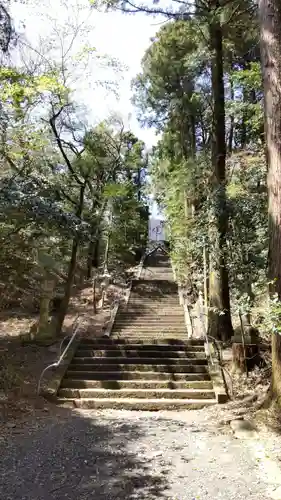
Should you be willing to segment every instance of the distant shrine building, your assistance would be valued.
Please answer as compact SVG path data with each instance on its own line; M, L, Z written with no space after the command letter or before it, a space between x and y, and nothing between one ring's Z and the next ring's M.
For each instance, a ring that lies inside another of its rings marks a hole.
M152 241L164 241L166 240L165 221L161 219L150 218L149 221L149 240Z

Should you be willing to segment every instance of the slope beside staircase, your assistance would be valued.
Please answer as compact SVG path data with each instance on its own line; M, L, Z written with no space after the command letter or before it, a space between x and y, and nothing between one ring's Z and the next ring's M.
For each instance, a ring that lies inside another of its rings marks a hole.
M58 393L59 402L71 401L75 406L83 408L113 408L147 410L200 408L217 402L208 369L203 339L188 339L182 307L179 303L177 286L173 279L172 269L167 255L160 251L154 251L146 260L139 280L133 281L129 302L119 307L110 338L82 339L62 381Z

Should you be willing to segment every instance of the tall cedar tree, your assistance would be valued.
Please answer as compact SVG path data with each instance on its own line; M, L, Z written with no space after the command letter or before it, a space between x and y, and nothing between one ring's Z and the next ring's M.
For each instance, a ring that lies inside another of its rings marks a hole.
M259 0L259 7L261 30L261 53L264 90L265 118L265 129L268 169L268 201L269 223L269 278L271 282L270 291L272 295L276 293L281 301L281 5L280 0ZM272 335L272 373L271 396L274 401L281 397L281 336L276 330Z
M172 19L184 19L188 23L193 15L204 20L208 23L210 48L212 53L211 66L213 109L212 142L213 195L212 199L213 209L211 214L212 226L210 233L210 238L212 247L211 262L211 270L209 288L209 334L222 340L229 340L233 332L230 309L229 279L226 258L226 239L228 227L228 218L226 208L226 201L225 186L226 182L225 167L226 156L225 133L225 106L223 60L223 40L222 11L225 6L233 5L233 9L239 11L240 5L239 1L210 0L206 2L196 1L194 5L195 9L190 9L190 4L186 3L186 12L173 10L173 6L178 4L174 1L171 9L151 8L133 4L125 0L119 6L126 12L134 12L143 11L153 14L161 14Z

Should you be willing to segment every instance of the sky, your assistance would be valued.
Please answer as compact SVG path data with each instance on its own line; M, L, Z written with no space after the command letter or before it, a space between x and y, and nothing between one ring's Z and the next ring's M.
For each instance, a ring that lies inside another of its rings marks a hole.
M136 111L131 103L132 92L131 87L131 81L141 69L141 60L146 50L150 44L150 40L160 27L161 19L153 18L143 14L130 15L119 12L104 13L93 11L88 23L91 28L87 36L87 43L96 48L97 52L117 59L127 68L119 75L104 71L95 65L91 68L93 80L113 77L119 81L118 100L113 92L108 92L100 86L87 88L83 81L77 82L79 101L86 104L89 114L90 120L96 121L106 118L112 113L121 114L125 123L130 122L130 127L135 134L145 141L148 147L156 143L154 130L142 129L137 122ZM48 2L52 7L52 15L60 22L67 21L67 13L64 8L59 7L60 0L49 0L43 1L29 0L25 5L15 2L12 6L12 15L16 23L21 22L25 24L24 34L34 44L39 35L46 35L51 28L51 22L44 16L44 12L50 13ZM72 3L76 3L77 0L68 0L69 9ZM86 7L89 0L80 0Z
M150 43L151 39L159 29L163 20L142 14L131 15L115 12L104 13L93 11L88 21L89 29L86 35L87 40L83 38L77 42L82 46L85 42L90 46L95 47L97 54L104 54L117 59L126 69L117 74L114 70L105 70L98 67L95 62L87 68L88 77L84 79L79 78L76 84L76 96L80 102L84 104L87 110L87 116L89 123L95 124L113 114L117 114L122 117L124 123L141 139L145 142L148 149L157 142L154 130L141 128L138 123L136 111L131 102L132 94L131 81L141 69L141 60ZM25 5L15 2L12 6L12 16L16 24L34 46L36 45L39 35L46 36L52 30L52 24L47 15L52 15L62 26L66 27L72 14L70 9L72 4L77 4L77 0L66 0L68 8L63 8L60 4L62 0L29 0ZM106 79L118 80L118 99L114 93L107 90L102 86L91 84L91 82ZM157 208L154 204L152 212L153 216L157 217ZM84 6L88 6L88 0L79 0Z

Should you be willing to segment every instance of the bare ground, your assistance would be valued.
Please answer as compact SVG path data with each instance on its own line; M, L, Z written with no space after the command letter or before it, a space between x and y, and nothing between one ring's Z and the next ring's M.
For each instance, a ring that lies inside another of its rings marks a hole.
M240 441L232 435L228 426L218 424L217 415L210 410L179 412L161 412L157 413L120 411L83 411L55 408L51 415L35 415L24 424L8 430L0 443L1 462L0 471L3 480L0 486L0 497L6 500L51 500L134 499L214 500L220 498L226 500L266 500L272 498L281 483L281 477L276 471L276 461L280 455L280 443L268 436L262 440ZM275 452L274 460L268 457Z
M62 336L49 346L41 346L34 343L21 343L20 336L28 332L30 327L38 317L34 315L30 315L21 310L9 310L0 312L0 433L5 431L6 424L14 425L15 421L31 417L39 411L51 411L53 407L42 398L36 396L36 391L39 378L43 368L57 360L62 339L72 333L72 325L78 314L82 317L82 334L91 337L99 337L110 318L112 307L116 298L123 292L120 288L111 286L103 310L99 309L97 314L94 314L91 288L84 288L72 299L68 314L65 321Z
M259 393L265 390L267 382L266 372L256 371L249 378L232 376L233 393L237 400L224 405L212 407L201 411L176 412L81 411L57 407L36 396L36 387L42 368L56 359L61 339L49 347L41 347L34 344L20 344L18 337L27 330L36 317L10 312L0 315L0 347L1 373L0 402L1 408L0 447L1 459L0 472L3 480L0 486L0 498L7 500L57 500L128 499L213 500L219 498L226 500L264 500L277 497L276 492L281 485L280 464L281 460L280 419L278 414L261 411L257 413L252 398L254 385ZM91 289L85 289L73 299L69 313L66 319L64 335L71 333L71 326L78 312L87 320L83 322L84 332L87 336L99 336L110 315L111 308L120 290L113 290L103 311L94 316L91 300ZM260 428L259 439L247 441L236 440L228 424L233 419L242 415L246 418L256 418ZM274 433L268 431L268 426L274 427ZM249 398L242 401L242 394Z

